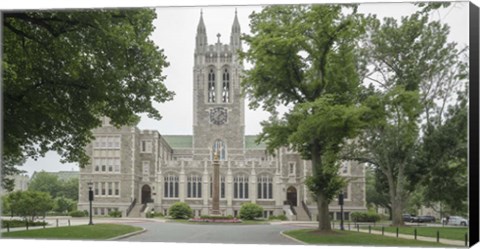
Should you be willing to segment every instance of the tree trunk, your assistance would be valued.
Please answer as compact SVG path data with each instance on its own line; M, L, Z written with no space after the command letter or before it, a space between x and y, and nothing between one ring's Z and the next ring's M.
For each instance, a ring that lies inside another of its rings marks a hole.
M318 229L321 231L332 231L331 227L328 204L329 206L329 204L325 199L322 193L317 193L317 200L316 198L318 213Z
M330 219L329 214L329 210L328 206L329 204L324 195L321 191L316 193L315 192L316 198L318 217L318 229L321 231L331 231ZM321 149L320 145L316 142L314 142L312 148L312 172L315 177L320 170L322 166L321 157Z
M402 226L404 225L403 218L403 204L401 200L400 199L401 197L397 195L392 198L392 225L395 226Z

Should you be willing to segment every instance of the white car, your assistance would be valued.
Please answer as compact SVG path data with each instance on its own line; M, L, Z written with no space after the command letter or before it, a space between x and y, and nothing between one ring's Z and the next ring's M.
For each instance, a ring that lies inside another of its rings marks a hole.
M448 219L448 225L455 225L468 226L468 220L462 217L458 216L450 216Z

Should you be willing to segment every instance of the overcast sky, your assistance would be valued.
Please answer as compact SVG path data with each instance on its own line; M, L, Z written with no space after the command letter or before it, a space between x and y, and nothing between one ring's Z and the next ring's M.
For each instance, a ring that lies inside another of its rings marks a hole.
M202 8L209 44L216 42L216 33L221 33L221 42L229 44L230 31L234 18L235 8L237 11L242 33L249 33L249 23L248 16L254 11L260 11L262 6L239 6L207 7L165 7L157 8L157 18L154 23L156 30L151 37L159 47L163 48L170 66L163 71L167 77L165 83L168 89L174 91L176 95L173 101L156 105L163 117L161 121L150 120L144 115L138 127L142 129L150 129L157 130L163 135L182 134L192 134L192 99L193 54L195 43L195 35ZM458 42L462 47L468 44L468 2L459 2L434 14L433 18L440 19L451 26L450 40ZM360 5L359 11L366 13L375 13L380 18L389 16L398 18L412 13L416 8L410 3L367 3ZM45 157L37 161L29 160L21 168L31 175L35 171L43 170L48 171L71 170L78 170L77 164L61 164L56 153L52 152ZM268 117L267 113L258 110L254 111L246 108L246 114L246 134L258 134L261 130L260 122Z

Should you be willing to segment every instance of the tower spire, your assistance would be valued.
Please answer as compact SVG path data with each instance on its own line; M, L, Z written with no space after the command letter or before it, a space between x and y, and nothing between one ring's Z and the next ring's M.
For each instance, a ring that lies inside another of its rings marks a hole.
M241 49L241 43L240 39L241 33L240 24L238 20L237 11L236 7L235 9L235 13L234 20L232 25L230 41L230 45L231 45L233 49Z
M198 52L205 51L205 49L208 43L207 42L207 38L206 29L203 18L203 9L201 9L200 14L200 19L197 27L196 42L196 49Z

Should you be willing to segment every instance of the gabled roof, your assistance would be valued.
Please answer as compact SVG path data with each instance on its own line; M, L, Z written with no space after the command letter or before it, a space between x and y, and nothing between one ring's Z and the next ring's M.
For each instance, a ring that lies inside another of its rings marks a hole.
M173 149L192 148L193 144L193 139L192 135L162 135L162 136L170 146Z
M245 148L248 149L266 149L266 144L262 142L259 144L258 144L254 141L257 139L257 135L246 135L245 138Z
M193 136L191 135L162 135L162 136L170 146L173 149L185 149L192 148L193 144ZM257 135L246 135L245 138L245 148L248 149L265 149L266 145L262 142L263 143L257 144L255 141L257 137Z

